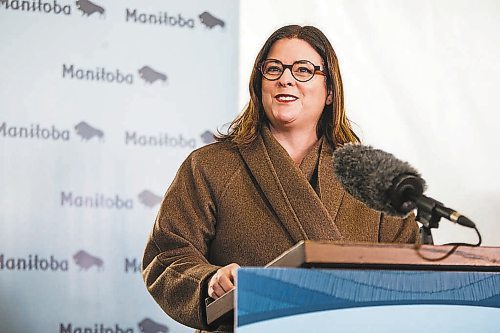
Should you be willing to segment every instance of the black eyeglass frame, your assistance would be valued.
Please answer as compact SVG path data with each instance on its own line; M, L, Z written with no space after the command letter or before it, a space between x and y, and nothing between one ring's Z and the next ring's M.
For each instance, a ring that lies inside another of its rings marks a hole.
M322 71L320 66L317 66L309 60L298 60L291 64L283 64L280 60L271 58L270 59L266 59L260 63L259 67L258 68L264 78L269 81L275 81L280 79L284 73L287 68L289 69L292 76L296 81L301 82L307 82L311 80L316 74L324 76L326 76L326 74ZM313 73L312 73L311 77L306 80L303 80L296 78L292 70L293 66L298 63L308 63L312 65L314 69ZM276 78L272 79L268 78L264 73L263 67L265 63L270 62L270 61L275 62L276 62L282 65L283 69L283 70L280 75Z

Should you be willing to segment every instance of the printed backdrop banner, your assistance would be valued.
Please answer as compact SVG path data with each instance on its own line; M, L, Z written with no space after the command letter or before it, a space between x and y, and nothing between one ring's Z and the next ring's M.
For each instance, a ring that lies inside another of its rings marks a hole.
M0 0L0 29L1 33L0 77L0 332L116 333L121 332L192 332L167 317L148 294L140 276L141 256L161 199L180 164L191 151L213 140L212 133L233 118L237 111L238 49L238 2L229 0L194 1L80 0Z

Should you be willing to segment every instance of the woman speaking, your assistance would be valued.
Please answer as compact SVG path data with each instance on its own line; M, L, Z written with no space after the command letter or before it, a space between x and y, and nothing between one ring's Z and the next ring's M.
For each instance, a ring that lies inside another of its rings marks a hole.
M231 124L227 133L219 135L217 142L194 151L182 164L164 198L145 250L143 261L143 277L150 293L166 313L182 324L203 330L222 332L231 332L233 327L209 327L206 322L204 300L208 295L216 299L233 288L236 269L240 266L263 266L301 240L326 240L342 242L416 242L418 230L413 214L404 219L391 217L370 209L344 191L335 177L333 167L333 150L346 143L359 141L345 114L342 82L337 59L331 44L321 31L314 27L291 25L280 28L269 37L257 56L249 83L250 99L247 107Z

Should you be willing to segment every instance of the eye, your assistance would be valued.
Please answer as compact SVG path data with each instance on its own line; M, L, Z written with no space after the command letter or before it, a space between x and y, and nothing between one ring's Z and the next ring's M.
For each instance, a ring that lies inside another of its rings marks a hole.
M297 65L296 71L297 73L306 74L312 74L313 72L313 71L309 66L303 65L299 65L298 67Z
M269 65L265 67L265 72L271 74L277 74L281 73L282 69L280 66L276 65Z
M302 60L295 62L293 65L293 69L294 75L295 75L301 78L306 78L311 77L313 76L315 71L314 69L314 65L310 62L306 60Z

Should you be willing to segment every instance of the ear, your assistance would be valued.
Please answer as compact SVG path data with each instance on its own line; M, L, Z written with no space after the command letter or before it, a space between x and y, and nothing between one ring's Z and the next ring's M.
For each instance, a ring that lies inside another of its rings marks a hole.
M330 91L327 96L325 103L327 105L329 105L333 103L333 93Z

